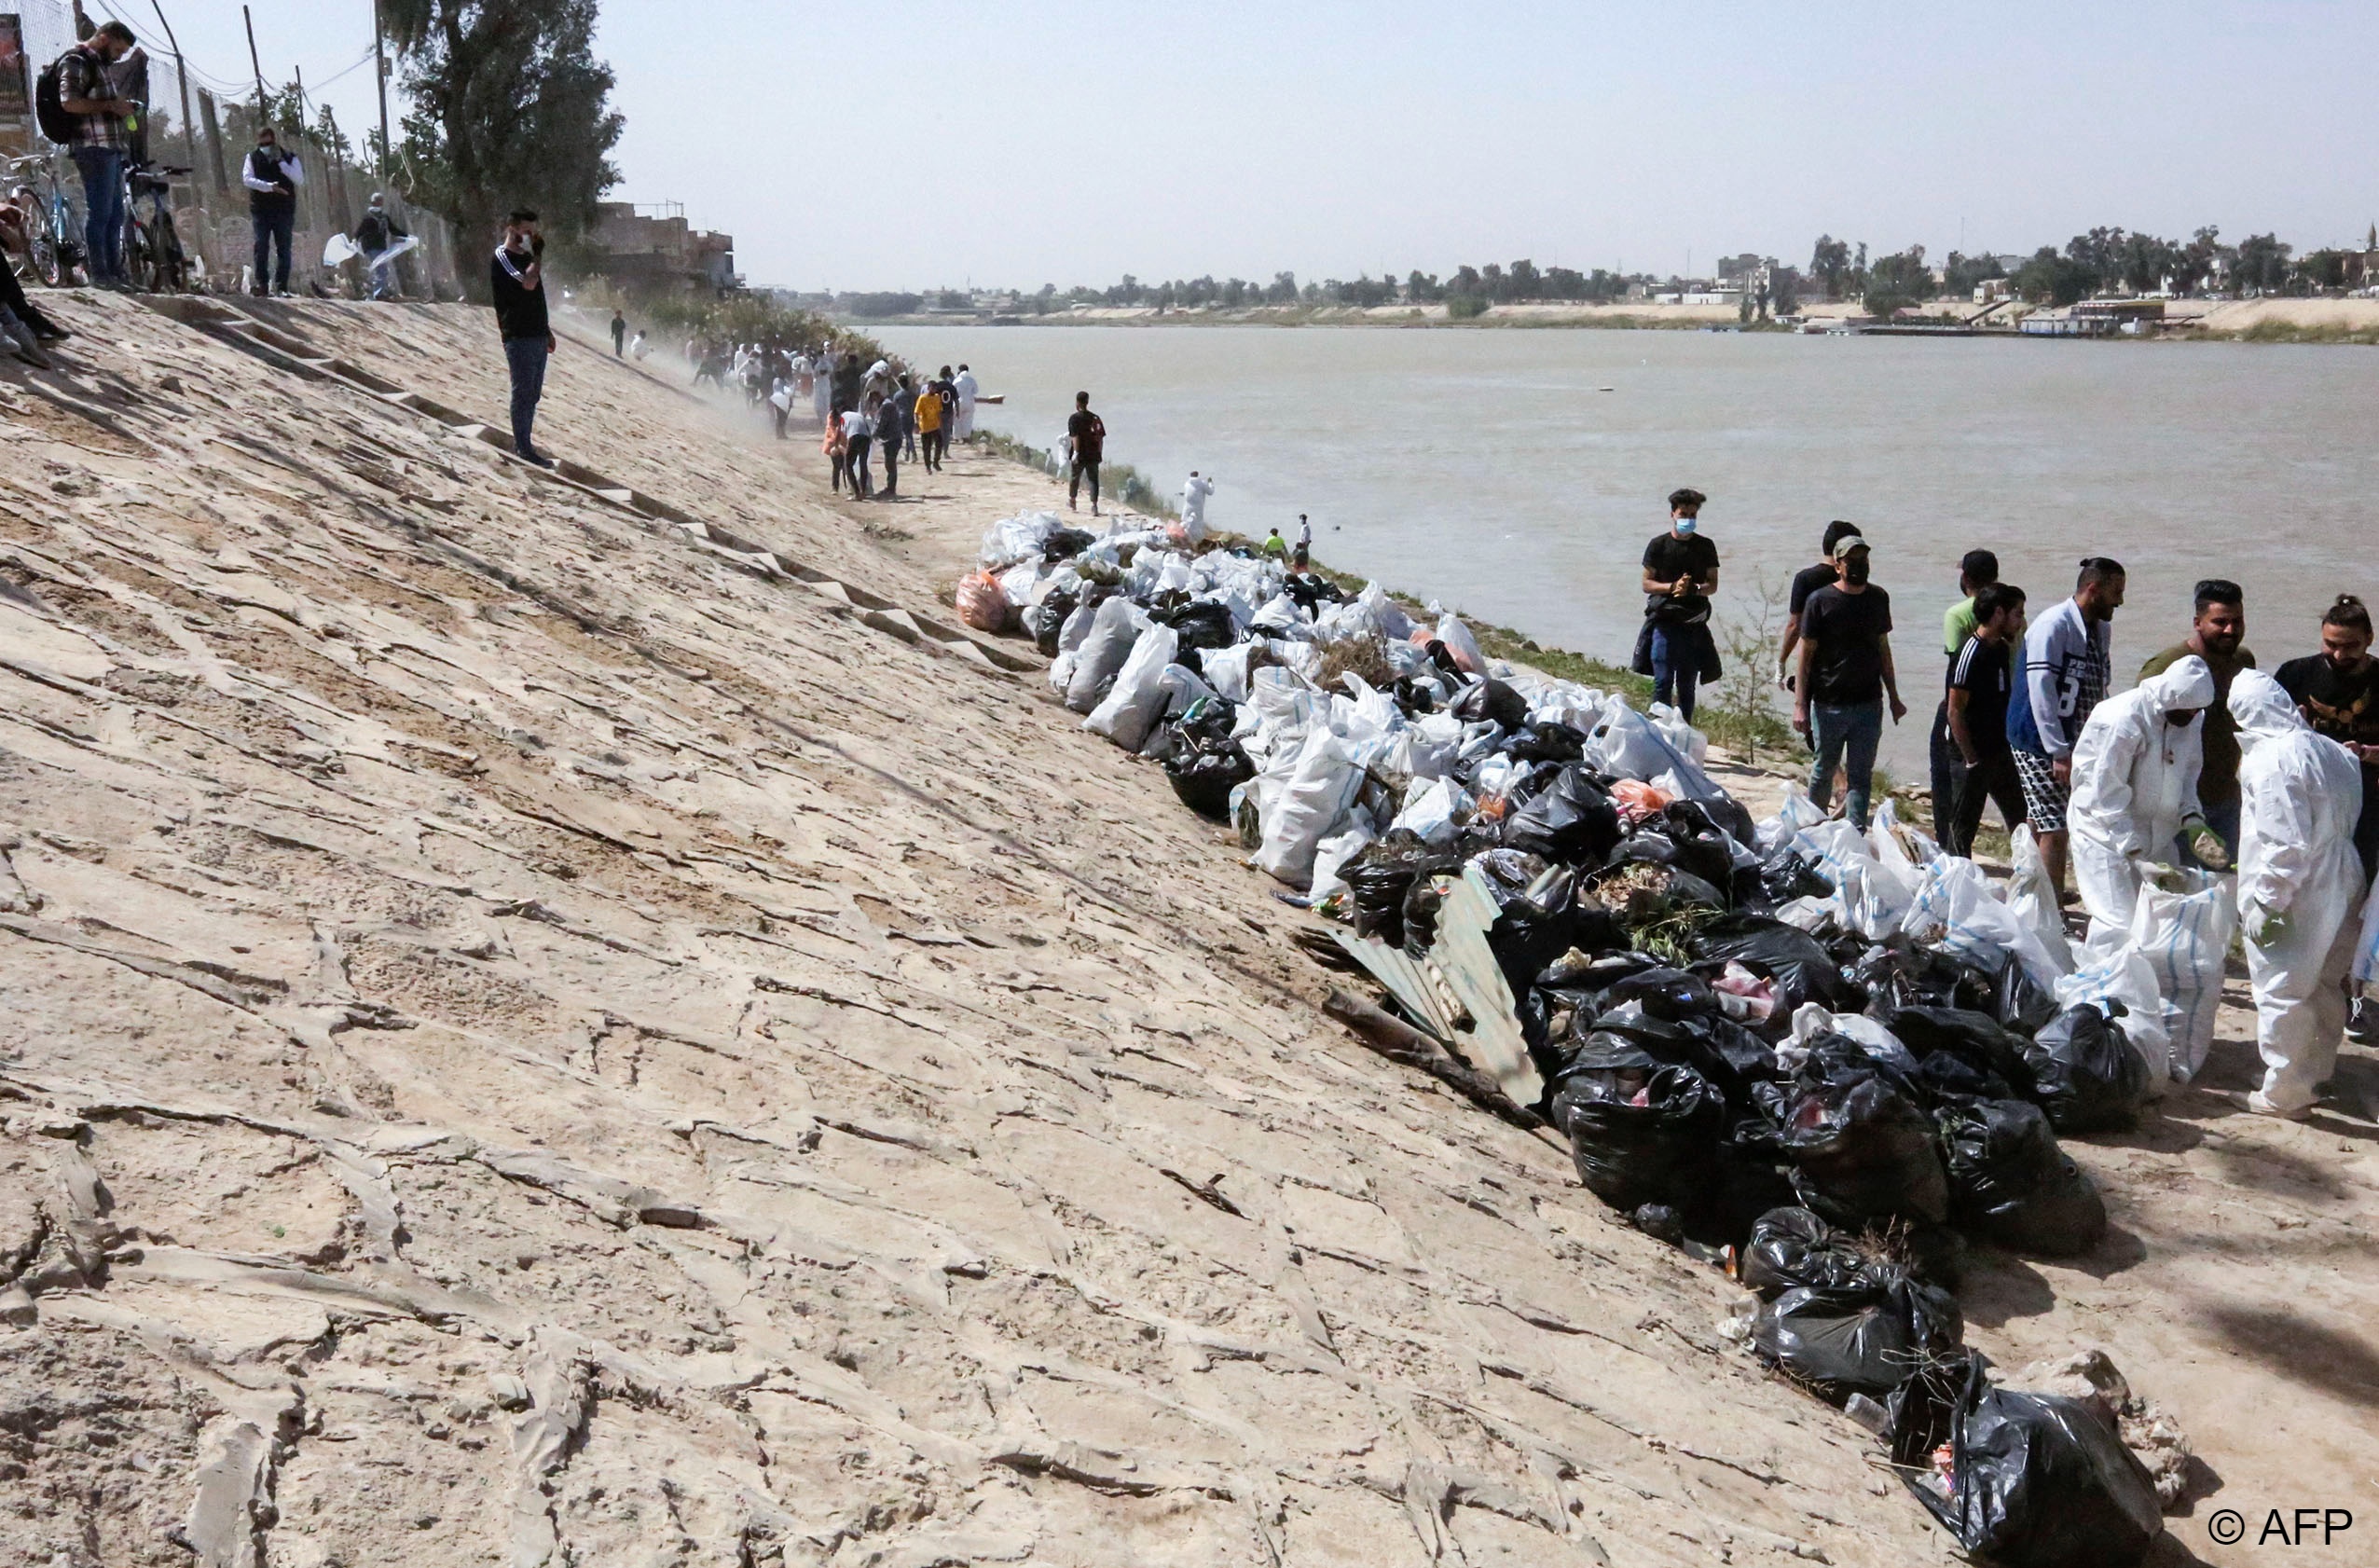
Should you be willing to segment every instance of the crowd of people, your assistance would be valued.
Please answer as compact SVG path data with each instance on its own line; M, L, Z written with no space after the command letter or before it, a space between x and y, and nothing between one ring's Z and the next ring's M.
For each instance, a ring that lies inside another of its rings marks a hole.
M930 377L881 357L869 364L850 350L827 343L736 342L695 337L684 349L695 387L708 381L722 392L740 396L750 409L768 420L777 439L789 439L797 418L819 433L821 453L828 459L832 488L859 500L897 499L899 468L904 461L939 473L953 442L972 440L979 385L968 364L943 365ZM619 352L626 322L615 314L612 326L615 352ZM643 334L630 351L642 358Z
M2379 671L2370 612L2358 597L2341 593L2322 616L2321 646L2263 674L2246 640L2245 592L2236 582L2211 577L2195 585L2186 633L2142 662L2137 687L2114 696L2113 620L2125 604L2126 571L2105 556L2082 558L2070 595L2032 615L2025 588L2001 581L1996 555L1977 548L1960 560L1960 598L1944 617L1944 677L1931 740L1932 827L1945 851L1968 857L1990 806L2011 832L2028 828L2060 899L2072 881L2098 942L2120 942L2144 888L2234 871L2266 1070L2252 1108L2292 1118L2305 1114L2330 1073L2342 1033L2379 1036L2349 980L2379 856ZM1823 531L1819 560L1795 576L1775 673L1810 752L1808 796L1828 809L1840 781L1846 818L1864 830L1883 722L1905 719L1889 592L1872 579L1873 548L1855 525L1836 520ZM1636 667L1655 680L1655 697L1691 722L1697 684L1717 672L1709 611L1719 582L1720 552L1699 525L1704 495L1684 488L1670 496L1671 527L1649 542L1642 560L1646 607Z

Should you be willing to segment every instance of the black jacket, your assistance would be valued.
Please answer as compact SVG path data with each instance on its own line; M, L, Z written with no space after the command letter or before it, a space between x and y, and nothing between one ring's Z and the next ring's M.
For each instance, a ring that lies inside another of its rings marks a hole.
M490 262L491 295L502 336L506 341L518 338L544 339L552 337L542 277L536 289L524 288L516 270L526 270L524 264L501 248Z

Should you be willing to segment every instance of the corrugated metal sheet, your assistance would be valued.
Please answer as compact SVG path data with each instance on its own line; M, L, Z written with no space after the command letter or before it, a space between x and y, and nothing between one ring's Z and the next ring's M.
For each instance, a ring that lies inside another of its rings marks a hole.
M1486 939L1501 911L1478 867L1467 866L1441 906L1436 942L1421 958L1343 929L1334 933L1341 945L1391 993L1415 1021L1493 1080L1517 1104L1534 1107L1545 1087L1520 1035L1514 998Z

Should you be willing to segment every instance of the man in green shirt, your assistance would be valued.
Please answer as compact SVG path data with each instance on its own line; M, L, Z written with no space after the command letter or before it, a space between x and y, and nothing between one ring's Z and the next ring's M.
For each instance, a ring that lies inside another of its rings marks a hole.
M1951 732L1946 690L1937 712L1930 741L1932 815L1936 839L1946 845L1952 842L1951 825L1965 782L1965 764ZM1968 640L1976 634L1975 594L1999 581L1999 564L1994 553L1985 548L1969 551L1960 561L1960 587L1962 598L1946 612L1944 626L1945 653L1952 672Z
M2242 589L2235 582L2209 578L2195 585L2193 630L2186 641L2157 653L2141 667L2141 680L2159 674L2182 658L2193 655L2203 658L2216 680L2217 701L2206 710L2203 734L2203 767L2197 790L2206 822L2222 841L2234 861L2238 852L2240 816L2239 768L2241 758L2236 723L2227 706L2232 681L2240 669L2257 667L2254 654L2243 645L2245 624ZM2183 864L2202 865L2184 844L2176 848Z

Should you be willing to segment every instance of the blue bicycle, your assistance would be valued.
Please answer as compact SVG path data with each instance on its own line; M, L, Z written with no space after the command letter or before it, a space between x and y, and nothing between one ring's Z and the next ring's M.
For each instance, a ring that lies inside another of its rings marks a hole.
M81 235L82 227L57 172L55 159L48 155L7 159L11 180L10 200L24 213L27 241L27 259L33 270L50 287L69 286L87 259Z

